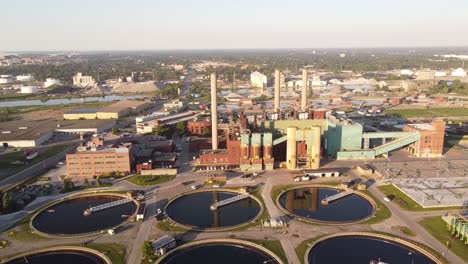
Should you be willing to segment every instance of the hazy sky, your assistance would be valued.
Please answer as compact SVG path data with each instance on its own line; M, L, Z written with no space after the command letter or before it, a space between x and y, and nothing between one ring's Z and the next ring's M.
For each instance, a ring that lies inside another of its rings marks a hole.
M462 0L286 0L282 1L274 0L79 0L0 0L0 51L45 50L146 50L171 49L284 48L363 47L418 46L468 46L468 0Z

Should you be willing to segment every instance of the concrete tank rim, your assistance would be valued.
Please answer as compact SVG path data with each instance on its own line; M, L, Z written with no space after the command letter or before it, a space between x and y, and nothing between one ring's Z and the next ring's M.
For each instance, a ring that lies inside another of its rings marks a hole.
M90 248L78 246L69 246L63 245L65 246L55 246L43 248L18 254L9 258L5 260L5 263L19 258L28 256L36 254L44 253L54 251L79 251L93 254L94 255L98 256L103 260L104 260L106 264L112 264L112 261L105 254L100 252L100 251Z
M274 253L270 250L253 242L239 238L240 239L228 238L214 238L210 239L206 239L196 240L182 245L172 250L167 254L157 260L154 264L159 264L165 259L172 254L177 253L177 251L184 250L190 248L194 246L203 245L217 244L238 245L252 248L260 251L271 257L276 260L280 264L284 264L284 262Z
M101 191L102 192L97 191L96 193L92 192L78 193L74 193L69 195L50 202L40 208L34 212L29 221L29 227L31 232L47 238L76 238L93 236L103 234L104 230L97 231L85 233L69 234L52 234L41 231L34 227L33 222L38 215L52 206L59 204L63 202L75 199L84 197L101 196L115 196L124 198L128 198L128 196L124 194L110 191L111 192ZM135 200L132 199L134 203L137 207L133 214L124 221L116 226L110 227L106 229L116 229L128 223L131 219L135 217L138 211L139 203Z
M350 231L348 232L344 232L337 234L329 234L319 238L310 245L307 249L303 258L305 264L309 264L308 257L312 249L321 242L330 239L349 236L362 237L375 238L392 242L397 243L395 244L406 246L420 253L427 257L433 261L437 264L445 264L444 260L441 260L434 254L429 250L435 251L435 250L427 246L430 250L425 249L419 245L414 241L410 239L404 239L398 236L391 234L386 233L368 232L369 231L357 232Z

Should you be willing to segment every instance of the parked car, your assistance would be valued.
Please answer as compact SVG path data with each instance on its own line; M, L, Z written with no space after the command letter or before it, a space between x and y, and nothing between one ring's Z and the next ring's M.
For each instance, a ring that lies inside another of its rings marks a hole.
M193 186L192 184L191 189L194 190L198 189L198 186L194 185Z
M213 187L215 188L219 188L221 186L217 184L214 184Z
M388 197L390 196L387 196L383 199L387 202L390 202L392 200Z

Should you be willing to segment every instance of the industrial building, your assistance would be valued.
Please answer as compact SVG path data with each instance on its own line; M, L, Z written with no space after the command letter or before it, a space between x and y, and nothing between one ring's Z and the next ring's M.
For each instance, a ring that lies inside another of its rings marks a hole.
M80 109L74 109L67 112L63 115L64 119L68 120L89 119L118 119L127 116L131 114L136 114L146 109L150 106L150 103L146 101L135 101L125 100L113 104L99 109L94 108Z
M86 87L94 87L96 84L96 82L92 76L83 76L81 72L80 72L73 76L73 85L79 87L85 88Z
M198 113L194 111L188 111L174 114L155 113L148 115L135 117L136 127L136 132L142 134L153 133L154 129L162 125L173 125L179 122L184 122L195 119L198 115Z
M31 82L35 81L35 80L34 76L30 75L20 75L16 76L16 78L17 81L26 82Z
M87 120L73 121L63 120L47 119L45 120L18 121L2 122L2 125L0 129L0 142L4 148L9 147L37 147L49 139L55 134L72 134L101 133L109 130L115 125L115 121L97 120Z
M445 124L442 120L430 124L408 125L401 131L389 131L366 132L363 125L323 109L313 109L307 103L308 82L307 69L303 69L302 83L307 85L301 86L301 97L300 104L294 107L286 108L280 108L280 72L275 70L275 88L274 109L240 111L238 123L218 123L217 107L211 107L211 149L202 149L199 154L199 158L196 163L197 168L201 170L237 169L248 171L268 170L274 167L281 167L289 169L318 169L320 165L320 160L323 156L339 159L371 159L386 155L391 151L405 147L412 154L418 157L435 157L442 154ZM217 105L216 96L216 74L211 75L211 105ZM226 148L218 148L221 144ZM221 130L221 137L217 136Z

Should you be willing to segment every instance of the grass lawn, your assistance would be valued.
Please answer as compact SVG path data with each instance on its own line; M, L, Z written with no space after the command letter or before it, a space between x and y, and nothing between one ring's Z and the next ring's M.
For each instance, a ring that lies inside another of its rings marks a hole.
M458 116L468 116L468 108L431 108L429 109L391 109L385 110L386 114L394 115L405 118L425 117L428 116L435 117Z
M392 200L392 202L396 203L403 209L410 211L431 211L438 210L457 209L461 207L451 207L429 208L424 208L422 207L412 199L393 185L389 184L391 185L388 185L378 186L378 189L387 196L392 195L395 197Z
M42 161L59 153L63 151L68 148L68 145L59 145L50 147L45 151L41 153L35 158L32 160L27 160L22 151L18 151L5 154L0 156L0 180L1 180L16 173ZM21 164L10 164L17 161L21 162Z
M364 191L360 191L362 192L373 199L376 204L375 212L374 216L364 222L364 224L374 224L382 221L391 217L391 213L389 209L378 199L368 191Z
M112 243L108 243L106 244L89 244L85 247L90 248L98 251L106 255L111 260L112 264L125 264L126 258L126 250L125 246L118 244Z
M255 243L271 251L280 258L283 262L284 263L288 263L288 261L280 242L281 241L275 240L263 240L243 239L254 243Z
M166 219L158 221L157 221L156 225L158 229L162 230L160 231L175 232L184 232L189 230L177 225L172 224L172 222Z
M148 176L139 175L135 175L126 179L127 181L140 186L150 186L167 182L173 180L177 176L173 175L169 175L153 176L148 175Z
M455 254L459 256L468 264L468 246L463 243L462 241L454 237L452 240L452 236L447 229L447 225L442 218L437 216L438 217L432 217L426 218L419 222L428 232L443 244L446 245L447 241L451 241L449 249Z
M10 238L16 240L24 242L33 242L48 239L37 234L31 232L29 224L32 214L28 215L30 216L25 217L21 220L15 224L15 226L7 231L6 232Z

